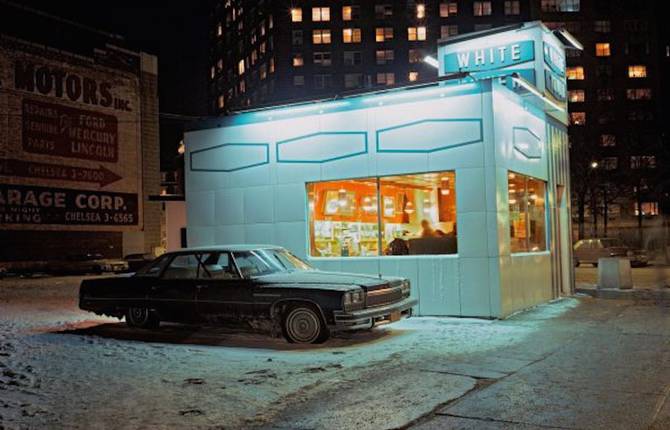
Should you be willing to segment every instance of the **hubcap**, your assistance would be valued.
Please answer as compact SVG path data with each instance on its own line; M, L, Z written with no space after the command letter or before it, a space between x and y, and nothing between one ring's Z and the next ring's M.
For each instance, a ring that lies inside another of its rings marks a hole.
M291 338L295 341L301 343L309 343L315 340L319 333L320 322L317 315L314 314L311 310L300 308L290 313L287 319L287 330Z
M129 316L132 322L133 323L137 325L141 325L145 323L147 321L148 317L148 310L144 308L131 308L129 314Z

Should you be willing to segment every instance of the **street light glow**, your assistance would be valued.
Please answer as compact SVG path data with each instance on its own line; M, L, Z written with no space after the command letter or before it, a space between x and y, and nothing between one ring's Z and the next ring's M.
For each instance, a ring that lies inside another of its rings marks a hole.
M423 60L424 62L437 69L439 69L439 61L431 56L425 56Z
M590 165L591 168L594 169L598 168L598 162L596 161L592 161Z

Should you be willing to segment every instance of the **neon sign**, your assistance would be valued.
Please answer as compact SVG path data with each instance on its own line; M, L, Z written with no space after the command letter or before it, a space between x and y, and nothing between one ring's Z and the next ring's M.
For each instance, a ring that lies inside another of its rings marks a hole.
M490 70L499 69L532 61L535 59L534 41L530 40L485 48L474 49L446 54L444 58L445 62L445 73L486 71Z

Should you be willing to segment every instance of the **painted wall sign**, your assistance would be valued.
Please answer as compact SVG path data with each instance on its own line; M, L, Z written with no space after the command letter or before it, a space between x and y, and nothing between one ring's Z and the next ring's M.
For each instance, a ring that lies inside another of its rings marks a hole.
M445 63L445 73L466 72L475 72L499 69L532 61L535 60L534 41L529 40L483 48L477 48L449 53L445 55L444 59Z
M119 160L118 129L118 122L116 117L92 111L77 109L49 103L45 103L29 99L24 99L22 108L23 118L23 149L28 152L99 161L114 162Z
M48 229L90 231L138 231L143 227L142 192L143 177L140 106L140 80L136 69L104 65L95 61L88 62L65 52L49 50L0 37L0 111L9 113L0 122L0 188L4 194L0 198L0 229L25 230ZM50 196L61 196L59 206L49 202ZM122 208L115 204L123 200Z
M10 226L14 224L31 225L92 225L125 226L138 224L138 194L100 192L95 191L0 184L0 228L4 225Z

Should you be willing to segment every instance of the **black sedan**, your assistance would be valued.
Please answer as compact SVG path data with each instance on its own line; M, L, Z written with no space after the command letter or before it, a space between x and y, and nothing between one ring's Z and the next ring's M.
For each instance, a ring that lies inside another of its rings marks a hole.
M317 343L325 341L333 331L367 329L383 322L393 322L410 315L417 301L410 297L410 281L400 278L318 271L281 247L244 245L195 248L164 254L135 274L101 279L83 280L80 290L80 308L100 314L126 319L128 326L140 328L158 328L160 321L225 324L244 322L255 328L264 328L275 333L281 332L288 341L294 343Z

